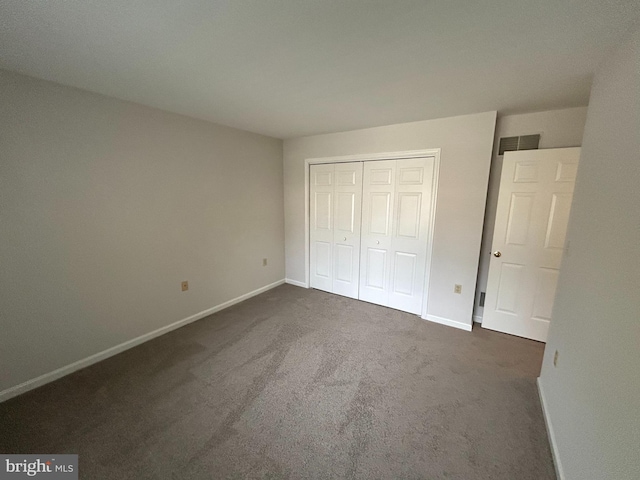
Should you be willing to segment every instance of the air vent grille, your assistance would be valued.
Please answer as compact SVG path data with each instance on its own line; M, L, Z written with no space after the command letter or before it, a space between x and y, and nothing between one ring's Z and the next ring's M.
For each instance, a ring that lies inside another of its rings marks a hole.
M499 155L503 155L505 151L515 151L518 149L519 137L504 137L500 139L499 150Z
M536 134L534 135L529 135L510 137L504 137L500 139L498 155L503 155L507 151L530 150L539 148L540 134Z
M530 135L520 136L519 139L518 150L525 150L538 149L540 138L540 134Z

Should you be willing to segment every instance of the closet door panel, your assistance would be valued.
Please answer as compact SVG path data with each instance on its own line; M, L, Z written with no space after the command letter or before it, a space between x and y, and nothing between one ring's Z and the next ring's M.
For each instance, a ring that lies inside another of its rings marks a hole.
M311 165L310 170L310 287L330 292L333 292L333 239L334 233L333 229L334 201L334 165L330 164L323 165Z
M432 205L431 205L434 159L430 158L396 160L396 181L394 187L394 202L391 255L391 276L388 306L394 308L416 314L421 314L425 287L424 283L427 255L428 228Z
M395 160L379 161L365 162L363 174L362 226L360 284L360 300L387 306L388 302L391 259L392 221L394 197Z
M364 286L368 289L376 289L382 295L384 291L386 283L385 274L386 268L385 268L388 263L387 258L387 251L385 250L373 248L368 248L366 252L367 258L365 263L367 267L366 271L362 273L365 275Z
M394 276L391 283L392 288L391 293L393 294L406 295L412 295L415 290L417 264L418 260L418 255L411 253L394 251L393 266Z
M360 262L360 247L362 200L362 182L363 166L362 162L335 163L334 214L334 226L333 239L334 249L333 280L332 287L334 293L358 299Z

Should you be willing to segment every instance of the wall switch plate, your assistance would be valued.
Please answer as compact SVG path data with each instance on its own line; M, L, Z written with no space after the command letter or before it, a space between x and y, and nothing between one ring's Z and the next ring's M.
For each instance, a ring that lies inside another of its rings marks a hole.
M189 287L188 285L188 281L184 281L181 283L181 287L182 291L187 291Z
M456 284L455 283L454 289L454 293L459 294L461 294L462 290L462 285Z
M263 258L263 266L267 266L267 258Z

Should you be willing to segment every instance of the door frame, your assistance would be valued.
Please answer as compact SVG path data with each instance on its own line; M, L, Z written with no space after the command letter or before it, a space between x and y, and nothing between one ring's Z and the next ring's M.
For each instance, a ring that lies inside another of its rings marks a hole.
M314 164L357 162L362 162L384 160L396 160L429 157L434 157L433 183L431 197L431 213L428 221L429 229L427 239L427 250L421 319L427 319L428 295L432 261L433 241L437 204L437 194L439 182L439 175L441 148L393 152L389 152L328 157L310 158L305 159L305 285L299 285L309 289L310 281L310 231L310 166Z

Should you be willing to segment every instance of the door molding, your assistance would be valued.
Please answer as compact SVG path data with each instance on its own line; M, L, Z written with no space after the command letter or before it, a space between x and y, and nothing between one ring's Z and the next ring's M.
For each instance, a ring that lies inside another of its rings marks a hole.
M437 206L437 193L438 189L441 148L430 149L362 154L341 156L310 158L305 159L305 280L304 287L309 289L310 281L310 197L310 165L315 164L374 161L381 160L397 160L414 158L433 157L434 163L433 182L431 196L431 203L432 207L430 217L428 221L429 228L427 240L427 249L422 312L421 318L427 319L428 295L432 261L433 239Z

